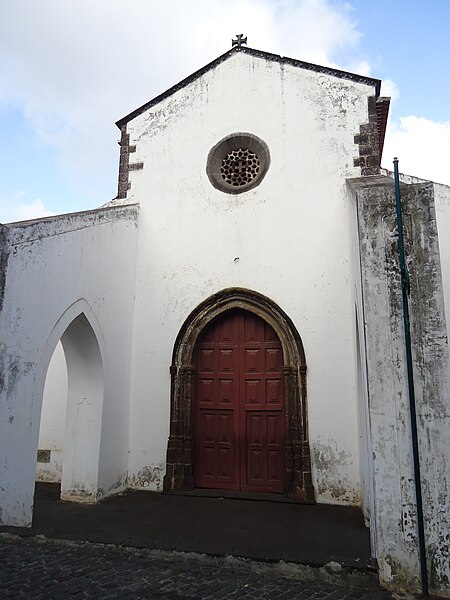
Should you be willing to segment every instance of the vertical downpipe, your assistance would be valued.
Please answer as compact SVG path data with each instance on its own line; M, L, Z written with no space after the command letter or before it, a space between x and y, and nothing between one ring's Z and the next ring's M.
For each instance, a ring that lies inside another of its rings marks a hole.
M405 348L406 352L408 385L413 457L418 535L422 590L423 597L428 597L428 579L425 540L422 496L421 485L420 463L418 443L417 422L411 342L409 307L410 282L408 270L406 265L403 232L403 224L398 165L398 159L394 158L394 173L398 242L398 249L400 265L403 306L403 315L405 338Z

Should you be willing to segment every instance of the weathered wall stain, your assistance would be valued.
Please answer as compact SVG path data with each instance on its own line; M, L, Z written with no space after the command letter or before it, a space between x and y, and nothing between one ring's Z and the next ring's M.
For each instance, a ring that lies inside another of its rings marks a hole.
M143 489L151 488L161 492L162 488L162 483L164 472L164 466L160 464L155 464L144 467L138 471L139 472L128 477L128 485L132 488L145 488Z
M0 223L0 312L3 305L4 300L6 279L8 263L9 252L7 236L8 229Z
M354 489L348 477L345 473L349 464L352 464L353 460L349 452L339 447L335 440L315 440L312 446L312 455L315 477L316 477L317 491L322 495L336 501L345 501L346 504L359 504L359 495L358 491Z
M118 476L116 480L111 484L109 485L107 490L104 496L108 496L112 494L120 492L126 489L127 485L127 477L128 479L127 473L122 473L122 474Z

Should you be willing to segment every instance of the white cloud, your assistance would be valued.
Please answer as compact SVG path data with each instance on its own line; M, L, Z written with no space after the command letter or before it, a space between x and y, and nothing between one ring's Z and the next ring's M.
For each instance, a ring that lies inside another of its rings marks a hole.
M352 62L344 67L343 66L344 70L366 76L372 76L371 71L372 73L372 67L367 60L358 60Z
M14 198L11 200L0 200L0 223L7 223L28 220L52 215L53 213L44 206L42 199L38 198L28 202L24 201L18 202L19 199L24 197L25 192L21 191L16 193Z
M17 205L16 213L16 217L20 220L25 220L43 217L50 216L54 214L47 209L44 205L43 201L39 198L38 198L29 203L25 203Z
M335 53L355 46L360 38L348 6L325 0L196 0L190 2L180 0L164 3L153 0L73 0L16 0L0 4L0 101L18 104L41 141L56 149L62 166L77 182L100 190L99 205L114 196L118 156L116 120L232 47L230 38L238 33L246 34L252 47L323 64L331 64Z
M405 117L401 117L395 120L389 119L383 152L382 167L393 171L393 158L397 157L399 161L399 168L402 173L420 178L450 185L450 171L448 167L448 156L450 156L450 122L437 122L421 117L411 115ZM382 80L381 95L391 97L391 113L393 104L397 101L400 95L400 91L395 81L391 79Z
M402 173L450 185L450 170L448 166L450 151L450 122L436 122L415 116L399 118L399 121L388 126L383 155L383 167L393 170L392 159L396 156L399 160L399 168Z
M391 79L386 79L382 81L381 88L381 96L390 97L391 99L391 105L399 98L400 94L399 88L395 82Z
M348 4L327 0L206 0L160 2L153 0L68 0L16 0L0 3L0 100L20 107L41 141L57 151L61 165L79 186L97 191L99 206L115 195L118 156L116 120L227 50L231 45L231 37L238 33L247 34L250 46L316 63L339 67L366 75L371 73L371 63L358 57L358 45L361 37ZM405 170L444 181L448 169L443 163L446 152L430 152L429 148L448 149L448 126L408 116L388 130L384 156L399 155ZM399 91L394 81L386 80L381 93L396 99ZM344 57L342 65L336 64L336 56Z
M351 17L351 10L349 5L332 3L326 0L305 0L300 2L295 0L287 0L277 3L279 10L272 12L271 21L279 53L282 47L282 52L295 58L324 65L330 65L336 52L355 47L362 36ZM267 48L263 40L261 48Z

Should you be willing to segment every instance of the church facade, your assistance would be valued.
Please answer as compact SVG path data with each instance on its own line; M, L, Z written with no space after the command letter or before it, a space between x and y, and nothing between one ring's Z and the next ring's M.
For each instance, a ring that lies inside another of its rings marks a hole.
M380 97L380 81L238 46L116 123L121 131L118 197L100 209L1 226L0 325L2 330L0 524L31 525L35 479L61 481L61 497L70 501L93 502L128 488L170 492L200 488L288 495L302 503L318 502L362 506L383 585L412 590L420 587L416 515L393 178L379 167L390 100ZM450 294L450 188L403 176L401 187L411 288L411 320L428 567L431 589L449 596L449 429L450 393L446 311Z

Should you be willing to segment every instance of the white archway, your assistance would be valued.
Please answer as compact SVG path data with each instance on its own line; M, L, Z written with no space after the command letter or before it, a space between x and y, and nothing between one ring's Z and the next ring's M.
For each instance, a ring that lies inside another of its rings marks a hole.
M64 431L60 433L63 440L61 463L61 499L86 502L95 502L98 497L98 471L103 403L103 369L101 353L95 333L85 313L83 312L72 320L63 333L60 339L64 352L67 376L67 390L65 398L59 398L58 402L65 403L64 407L53 404L54 408L65 413ZM51 428L51 415L45 414L47 427ZM50 359L48 367L53 366ZM54 428L59 425L55 421Z
M96 502L103 493L99 484L99 461L102 426L104 386L103 374L106 355L104 342L100 328L89 305L84 299L80 299L69 307L57 321L46 339L39 334L45 327L45 322L33 331L38 334L26 340L31 350L20 355L20 346L15 356L5 356L3 372L7 379L0 378L0 390L2 397L0 424L3 444L1 448L2 478L0 484L0 525L31 526L32 522L38 443L44 385L49 364L57 343L61 338L68 366L67 426L65 432L67 443L65 474L63 478L63 498L77 501Z
M74 501L95 502L98 498L98 474L103 402L103 370L101 354L96 335L86 315L82 313L72 321L60 338L66 357L68 380L67 406L61 488L61 498Z

